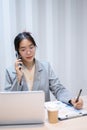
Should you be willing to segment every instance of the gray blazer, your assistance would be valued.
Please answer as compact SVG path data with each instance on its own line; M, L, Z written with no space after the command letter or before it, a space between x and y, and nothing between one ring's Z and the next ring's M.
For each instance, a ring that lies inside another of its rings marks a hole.
M50 90L56 98L56 99L66 103L68 103L68 102L72 97L70 92L61 84L60 83L59 79L57 78L52 69L49 63L47 62L41 62L37 60L35 60L35 73L33 85L32 91L43 90L45 93L45 101L49 101L50 99ZM13 66L12 66L10 68L6 69L6 74L5 78L6 76L5 89L7 91L29 91L29 89L25 80L24 74L21 81L21 84L18 84L16 72L13 64Z

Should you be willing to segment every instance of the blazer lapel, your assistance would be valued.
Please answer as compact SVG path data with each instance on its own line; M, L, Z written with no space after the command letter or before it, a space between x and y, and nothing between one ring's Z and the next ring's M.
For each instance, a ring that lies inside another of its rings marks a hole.
M42 67L40 63L38 63L40 62L36 60L35 70L35 74L34 79L33 86L32 90L38 90L38 89L40 86L40 81L41 83L40 77L42 69Z

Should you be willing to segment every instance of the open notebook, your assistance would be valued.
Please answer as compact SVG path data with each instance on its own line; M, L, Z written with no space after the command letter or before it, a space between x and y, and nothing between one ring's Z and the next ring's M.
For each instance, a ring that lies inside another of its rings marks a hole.
M45 115L44 110L44 92L42 91L20 91L22 92L17 91L15 92L0 92L0 125L8 125L12 124L10 125L17 124L31 124L44 123L44 119Z
M83 109L78 110L73 107L74 106L68 105L59 101L55 101L51 102L47 102L45 103L45 107L48 109L49 106L53 104L56 104L58 108L58 112L59 110L58 115L59 120L63 120L67 119L74 118L82 116L86 116L87 114L87 110Z

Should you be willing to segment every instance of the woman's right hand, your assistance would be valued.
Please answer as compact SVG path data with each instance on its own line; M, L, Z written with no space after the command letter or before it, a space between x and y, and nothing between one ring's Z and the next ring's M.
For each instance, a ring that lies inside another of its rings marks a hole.
M23 70L22 66L23 64L21 60L22 59L16 59L15 64L15 69L17 74L17 78L19 83L21 82L21 79L23 75L23 73L22 68Z

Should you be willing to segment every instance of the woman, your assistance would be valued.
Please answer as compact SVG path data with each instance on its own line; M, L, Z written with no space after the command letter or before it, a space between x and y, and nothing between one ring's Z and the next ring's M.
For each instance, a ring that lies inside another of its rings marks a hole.
M21 32L23 33L19 33L15 38L14 43L15 49L17 53L18 57L16 61L15 60L15 65L14 65L10 68L6 69L6 85L5 90L9 91L32 91L37 90L35 91L42 90L45 92L45 101L49 101L50 99L50 89L52 93L53 93L57 100L59 100L63 102L72 104L75 108L79 109L82 108L83 104L82 98L81 100L80 98L78 102L76 102L71 95L71 93L61 84L60 83L59 79L56 77L49 63L47 62L43 62L43 63L37 60L35 57L36 48L37 46L33 37L32 36L29 32Z

